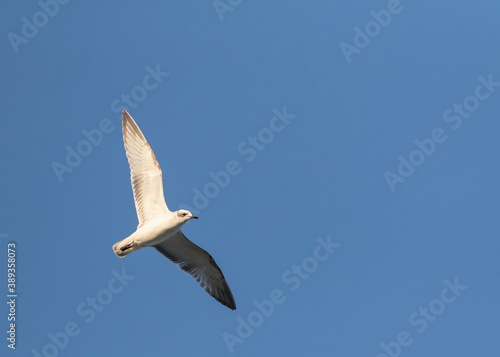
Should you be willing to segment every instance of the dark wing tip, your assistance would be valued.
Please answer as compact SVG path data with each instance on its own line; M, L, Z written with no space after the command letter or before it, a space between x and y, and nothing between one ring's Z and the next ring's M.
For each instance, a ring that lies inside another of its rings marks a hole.
M230 289L225 279L221 282L223 283L223 287L214 293L210 293L207 289L205 289L209 294L222 304L232 310L236 310L236 304L234 298Z
M159 245L155 245L156 250L173 262L178 265L179 268L196 279L199 285L210 295L221 304L233 310L237 309L233 295L221 270L218 266L213 258L209 255L210 264L214 266L219 271L221 276L220 281L221 286L217 287L209 284L205 284L202 279L198 279L198 270L196 266L185 262L179 257L163 248Z
M207 253L209 257L209 261L212 266L215 267L220 274L221 279L220 279L222 286L217 292L218 296L211 293L207 290L211 296L212 296L218 301L232 310L236 310L236 304L232 293L222 271L217 264L211 255Z

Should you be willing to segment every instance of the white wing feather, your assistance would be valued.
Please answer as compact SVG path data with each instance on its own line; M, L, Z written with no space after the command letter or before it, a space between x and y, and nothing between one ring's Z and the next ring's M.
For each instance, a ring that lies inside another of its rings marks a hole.
M153 151L139 128L133 119L125 109L122 116L123 136L124 144L131 172L131 181L136 209L139 222L138 228L142 226L149 221L170 212L165 202L163 188L162 173Z

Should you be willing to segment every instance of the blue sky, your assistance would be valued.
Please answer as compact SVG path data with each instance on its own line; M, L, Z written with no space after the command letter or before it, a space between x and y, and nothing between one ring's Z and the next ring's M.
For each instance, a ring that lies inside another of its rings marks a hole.
M0 236L2 291L7 302L7 244L15 241L17 253L16 350L10 349L4 335L1 355L36 356L272 356L498 356L500 299L499 220L500 48L498 44L500 2L494 1L378 1L258 2L238 1L102 3L40 1L5 3L0 15L3 36L0 96L4 115L0 137L2 175ZM162 168L167 203L172 210L185 205L193 207L201 218L186 225L183 230L191 240L210 252L223 271L235 297L238 309L232 312L205 293L194 280L149 247L119 260L110 247L136 230L137 220L121 133L121 109L129 110L151 145ZM8 304L0 306L1 330L8 331ZM230 177L229 183L218 183L214 177ZM197 191L206 198L194 200Z

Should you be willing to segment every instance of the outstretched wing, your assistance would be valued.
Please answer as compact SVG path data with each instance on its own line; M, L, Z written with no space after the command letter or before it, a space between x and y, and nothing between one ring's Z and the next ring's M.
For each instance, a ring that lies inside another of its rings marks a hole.
M161 169L151 148L136 123L126 110L123 110L122 117L123 136L125 149L129 164L131 173L131 180L135 204L139 222L138 229L148 221L169 212L168 208L165 202L163 190L162 174Z
M179 232L160 243L154 246L159 252L178 265L178 267L192 276L200 285L206 291L219 302L233 310L237 309L234 298L222 272L210 254L206 251L190 241L180 230Z

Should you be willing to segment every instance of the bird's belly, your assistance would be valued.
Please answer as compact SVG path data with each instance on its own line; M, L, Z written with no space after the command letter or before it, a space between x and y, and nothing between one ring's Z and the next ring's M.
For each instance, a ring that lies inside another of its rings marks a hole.
M176 226L172 227L164 224L154 224L155 222L151 224L141 227L137 233L140 235L140 244L143 246L152 246L162 242L163 241L178 232L181 228Z

